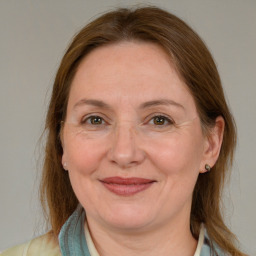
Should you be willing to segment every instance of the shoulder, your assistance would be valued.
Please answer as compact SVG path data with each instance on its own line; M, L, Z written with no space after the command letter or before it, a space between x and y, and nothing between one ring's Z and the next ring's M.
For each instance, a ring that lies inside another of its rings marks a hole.
M61 255L57 239L54 237L52 233L48 233L44 235L36 238L24 244L16 246L7 250L0 254L2 256L61 256Z

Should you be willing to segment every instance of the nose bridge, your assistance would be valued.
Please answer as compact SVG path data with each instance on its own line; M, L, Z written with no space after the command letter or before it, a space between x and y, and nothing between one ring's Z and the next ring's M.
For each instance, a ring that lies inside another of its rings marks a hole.
M118 124L115 128L113 134L113 139L111 143L110 156L111 161L112 161L123 167L127 167L136 164L140 163L143 159L144 158L144 154L142 150L140 148L137 142L138 140L138 134L135 126L132 122L128 121L124 121L124 122Z

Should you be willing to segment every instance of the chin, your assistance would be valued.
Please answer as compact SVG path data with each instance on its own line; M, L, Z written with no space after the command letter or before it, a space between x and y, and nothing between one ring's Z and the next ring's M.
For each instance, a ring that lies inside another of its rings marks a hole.
M128 230L141 229L148 225L152 222L153 216L150 216L145 209L134 209L134 207L132 208L123 208L118 210L116 209L108 214L108 213L104 214L102 217L104 221L113 227L120 229Z

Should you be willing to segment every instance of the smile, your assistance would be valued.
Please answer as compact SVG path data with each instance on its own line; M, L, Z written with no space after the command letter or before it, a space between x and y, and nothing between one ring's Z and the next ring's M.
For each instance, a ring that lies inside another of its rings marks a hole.
M135 194L145 190L152 186L156 181L154 180L147 179L134 177L130 178L114 177L110 177L102 180L101 181L104 186L111 192L116 194L120 196L131 196Z

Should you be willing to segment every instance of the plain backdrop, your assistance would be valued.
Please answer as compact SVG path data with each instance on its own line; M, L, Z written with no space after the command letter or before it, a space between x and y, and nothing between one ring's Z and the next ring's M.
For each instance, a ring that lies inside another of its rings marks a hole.
M22 243L43 232L42 217L38 196L38 178L40 174L40 161L37 163L42 154L37 142L43 130L44 120L55 72L62 56L73 35L89 21L105 11L118 7L142 4L154 4L174 13L190 24L199 34L207 44L215 59L222 79L226 96L237 123L239 140L230 185L225 191L225 203L226 213L225 217L229 226L237 235L244 249L251 255L256 255L256 149L256 99L256 0L179 0L135 1L101 0L86 1L78 0L0 0L0 177L0 251L15 244Z

